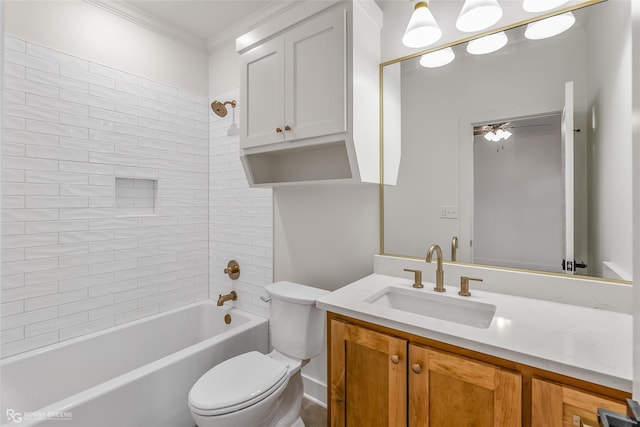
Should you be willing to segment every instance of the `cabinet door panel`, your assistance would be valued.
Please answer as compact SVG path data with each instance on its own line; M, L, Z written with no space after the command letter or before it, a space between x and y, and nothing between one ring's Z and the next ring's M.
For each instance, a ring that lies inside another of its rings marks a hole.
M284 38L276 38L242 55L241 60L241 74L243 89L241 96L240 110L242 123L241 144L242 148L246 148L280 142L284 142ZM282 132L275 132L279 126Z
M312 18L288 33L285 39L285 85L285 122L292 129L285 134L287 141L346 132L346 11L339 8Z
M626 406L622 403L582 391L548 381L534 378L532 382L532 427L574 427L574 417L579 417L585 425L598 426L597 413L597 408L603 408L622 413L626 413Z
M409 360L410 371L409 384L409 402L410 426L462 427L466 426L489 427L515 427L521 425L521 387L522 382L520 374L505 371L493 366L451 354L431 350L411 344Z
M331 345L330 349L331 365L331 382L330 387L331 403L331 417L330 421L332 426L399 426L406 426L406 341L401 339L340 322L331 321Z

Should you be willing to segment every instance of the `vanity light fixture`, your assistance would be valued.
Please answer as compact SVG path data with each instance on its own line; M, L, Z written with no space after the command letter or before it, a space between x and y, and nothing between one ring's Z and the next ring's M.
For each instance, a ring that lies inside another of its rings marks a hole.
M470 41L467 45L466 49L468 53L476 55L480 55L494 52L500 49L506 45L508 41L508 38L504 31L492 34Z
M403 45L410 48L423 48L432 44L439 40L443 33L440 28L428 7L428 3L423 1L416 4L413 12L406 28L402 41Z
M461 10L456 22L456 28L461 31L466 32L471 32L480 31L488 28L499 21L503 14L503 10L497 0L466 0Z
M575 17L570 11L562 14L553 16L528 24L524 34L527 39L536 40L552 37L562 33L572 27L575 22Z
M568 2L570 0L523 0L523 9L528 12L533 12L535 13L540 12L544 12L553 9L562 5Z
M447 47L447 48L428 53L421 56L419 62L421 66L428 68L435 68L443 66L448 64L455 59L455 54L451 47Z

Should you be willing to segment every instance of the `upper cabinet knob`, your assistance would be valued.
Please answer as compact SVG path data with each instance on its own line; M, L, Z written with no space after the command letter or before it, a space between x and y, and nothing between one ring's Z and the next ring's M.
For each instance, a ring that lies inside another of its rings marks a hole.
M285 125L285 126L284 130L287 131L291 131L291 127L289 125Z
M277 127L276 130L277 133L281 133L282 131L283 130L279 127Z

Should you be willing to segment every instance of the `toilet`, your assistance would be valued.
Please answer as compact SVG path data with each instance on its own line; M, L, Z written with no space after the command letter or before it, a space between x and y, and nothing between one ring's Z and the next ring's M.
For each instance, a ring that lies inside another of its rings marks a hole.
M329 292L324 290L284 281L267 285L265 289L271 299L271 338L273 351L267 355L254 351L242 354L218 364L207 372L194 384L189 393L188 402L193 419L199 427L245 426L250 427L304 427L300 414L303 392L301 367L322 351L324 332L324 312L315 306L316 300Z

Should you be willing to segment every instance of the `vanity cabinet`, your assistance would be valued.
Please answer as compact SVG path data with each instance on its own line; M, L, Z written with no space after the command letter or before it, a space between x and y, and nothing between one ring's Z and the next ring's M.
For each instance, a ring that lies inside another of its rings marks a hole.
M596 412L598 407L625 412L624 398L631 397L629 393L557 374L419 336L329 312L328 317L328 380L329 424L333 427L350 426L473 427L565 427L585 425L594 427L598 425Z
M383 13L373 0L294 1L289 8L236 40L236 50L240 55L240 142L243 167L250 186L271 186L283 184L318 182L379 182L379 94L380 32Z
M611 410L620 413L626 413L626 405L622 402L570 387L562 384L540 379L534 378L532 382L532 427L561 427L586 426L595 427L599 425L597 418L597 409L602 408Z
M314 137L346 132L346 12L344 8L335 8L321 13L296 26L282 35L264 43L241 56L241 116L243 121L240 143L243 149L287 141L292 142Z

